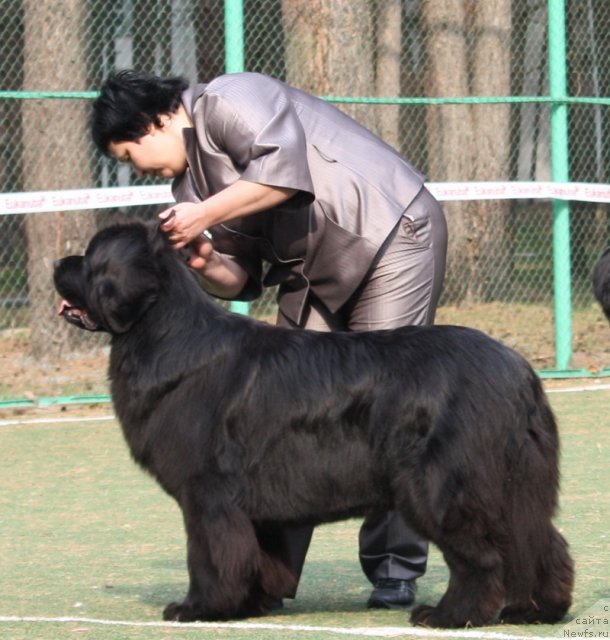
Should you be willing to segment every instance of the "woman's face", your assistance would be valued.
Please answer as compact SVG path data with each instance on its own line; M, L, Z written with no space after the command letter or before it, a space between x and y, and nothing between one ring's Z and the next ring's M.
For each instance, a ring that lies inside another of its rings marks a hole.
M136 140L110 143L108 149L109 153L119 161L131 163L138 176L150 176L166 178L173 178L185 172L187 165L187 158L181 129L176 132L172 126L157 127L152 125L147 133Z

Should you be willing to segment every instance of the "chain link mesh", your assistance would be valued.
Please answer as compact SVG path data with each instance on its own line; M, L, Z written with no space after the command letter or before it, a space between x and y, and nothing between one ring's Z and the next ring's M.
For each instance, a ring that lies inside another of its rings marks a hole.
M541 0L309 0L244 0L244 69L274 75L321 96L390 97L549 96L547 1ZM225 3L212 0L3 0L0 16L0 89L6 91L95 91L111 70L132 67L162 74L183 75L191 82L208 80L225 70ZM515 322L516 308L547 342L552 342L552 204L540 201L489 201L446 204L451 234L448 274L439 315L442 320L461 321L469 309L479 310L469 322L513 343L542 367L554 364L540 343L525 343ZM432 181L505 180L551 180L549 103L528 101L508 104L343 104L339 105L396 147ZM0 99L0 192L30 191L142 184L130 171L98 156L87 134L88 99ZM32 271L39 258L37 244L47 228L49 249L42 252L43 276L49 277L52 260L69 250L79 251L92 230L117 213L112 211L0 216L0 329L27 327L37 298L42 308L53 303L50 281L33 287ZM567 0L568 95L593 99L610 95L610 3L605 0ZM603 322L590 294L591 265L608 240L608 205L571 203L571 229L575 349L585 352L585 366L607 366L610 355L582 337ZM569 106L570 178L575 181L608 182L610 124L607 105L581 103ZM49 318L42 342L50 356L66 336L57 337L57 323ZM252 305L253 315L274 316L273 291ZM141 207L120 213L151 218L157 207ZM489 304L502 310L492 325Z

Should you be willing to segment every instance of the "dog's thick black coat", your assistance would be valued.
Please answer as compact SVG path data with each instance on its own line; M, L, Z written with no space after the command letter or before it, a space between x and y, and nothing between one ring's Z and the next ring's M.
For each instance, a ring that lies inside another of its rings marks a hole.
M610 321L610 247L608 247L599 258L594 267L593 274L593 286L595 295L609 321Z
M264 614L293 585L272 527L283 522L321 523L396 508L422 534L440 547L451 573L448 589L436 607L421 605L412 612L413 623L447 627L487 624L498 619L512 623L560 621L570 605L574 571L565 541L551 523L558 492L558 436L555 421L536 374L520 355L476 330L460 327L415 327L367 333L321 333L278 328L226 312L203 292L193 275L154 227L133 223L104 229L93 238L84 257L69 257L55 264L55 287L68 302L62 311L68 320L84 328L105 330L113 336L109 371L114 406L134 459L152 474L182 508L188 542L189 591L184 601L167 606L164 618L182 621L224 619Z

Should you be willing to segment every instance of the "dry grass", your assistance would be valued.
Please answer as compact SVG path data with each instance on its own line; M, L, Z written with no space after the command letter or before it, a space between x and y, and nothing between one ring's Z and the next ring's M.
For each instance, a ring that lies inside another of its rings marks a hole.
M59 396L108 394L106 381L107 349L98 349L91 353L80 354L76 353L68 354L54 361L35 360L29 353L28 333L25 329L0 333L0 368L2 375L0 386L0 399L55 397ZM491 303L462 308L446 307L439 309L437 323L454 324L476 327L514 348L525 356L537 370L553 369L555 365L552 310L544 306ZM573 368L586 370L594 373L610 366L610 329L597 305L576 312L573 317Z

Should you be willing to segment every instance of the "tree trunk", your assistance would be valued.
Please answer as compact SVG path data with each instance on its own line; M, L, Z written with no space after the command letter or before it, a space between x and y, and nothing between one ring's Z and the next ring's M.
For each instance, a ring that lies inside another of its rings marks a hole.
M605 35L600 38L598 34L605 32L592 0L586 0L578 8L574 7L568 16L569 78L569 95L601 97L602 93L600 82L600 64L601 54L599 42ZM605 109L597 105L582 105L570 110L570 179L576 181L591 181L605 183L607 179L603 157L603 117ZM593 206L589 203L575 202L570 203L571 213L571 269L575 294L584 288L588 294L592 259L600 251L600 239L605 237L607 205L596 205L596 213L592 215Z
M511 244L508 232L508 224L510 213L510 201L504 200L488 201L474 201L470 232L473 237L470 256L472 273L479 276L472 279L467 294L467 300L486 301L502 295L509 283L511 268ZM511 96L511 0L489 0L474 3L474 31L476 35L472 64L472 90L474 95ZM510 176L510 125L511 107L507 104L475 105L473 109L473 138L476 142L476 152L474 156L474 181L508 180Z
M377 3L377 53L376 94L380 97L400 97L401 81L400 67L401 55L401 0L382 0ZM399 121L400 109L398 105L386 105L377 108L379 123L379 134L385 141L396 149L400 149L400 125Z
M81 100L27 100L22 106L24 187L27 191L65 189L91 186L92 178L88 155L89 135L86 126L86 103ZM64 350L89 343L78 331L68 331L67 324L58 320L55 311L58 302L53 290L52 277L53 262L64 254L81 252L95 228L94 216L84 212L59 212L28 215L26 221L28 248L28 279L30 308L31 350L35 357L54 357ZM81 39L84 29L84 2L80 0L25 0L25 50L24 89L29 90L85 90L85 59Z
M547 19L547 8L537 0L527 0L520 19L515 20L516 27L519 23L526 25L521 27L522 35L513 47L520 50L516 54L521 58L515 66L523 69L517 85L517 93L525 96L544 95L548 93L548 65L541 65L539 61L547 59L547 35L546 31ZM519 135L516 179L520 181L529 181L534 180L547 181L551 179L548 115L549 106L525 103L519 106Z
M373 20L369 0L310 0L306 3L299 0L282 0L282 15L285 42L287 82L315 95L356 96L369 96L375 93ZM378 132L375 108L357 104L351 105L340 104L340 108L373 131Z
M511 0L490 0L486 2L474 2L470 0L429 0L421 5L427 32L427 47L429 75L427 85L430 96L455 97L473 95L510 95L510 60ZM429 164L431 181L505 180L509 178L509 157L510 107L506 105L472 106L453 105L428 107ZM498 285L506 282L509 265L507 257L510 247L506 231L509 208L505 202L449 202L445 206L449 229L448 270L445 287L444 301L470 303L485 300L499 293ZM467 34L473 34L473 41L469 43Z
M422 4L423 25L426 31L427 75L425 85L428 97L452 97L469 95L466 9L464 0L428 0ZM465 181L471 179L474 160L473 147L473 126L471 108L465 105L431 106L427 108L428 160L430 181ZM461 302L467 297L467 287L471 278L473 239L470 230L470 220L473 207L470 202L447 202L444 207L448 225L449 239L447 260L448 268L445 282L443 298L445 302Z

